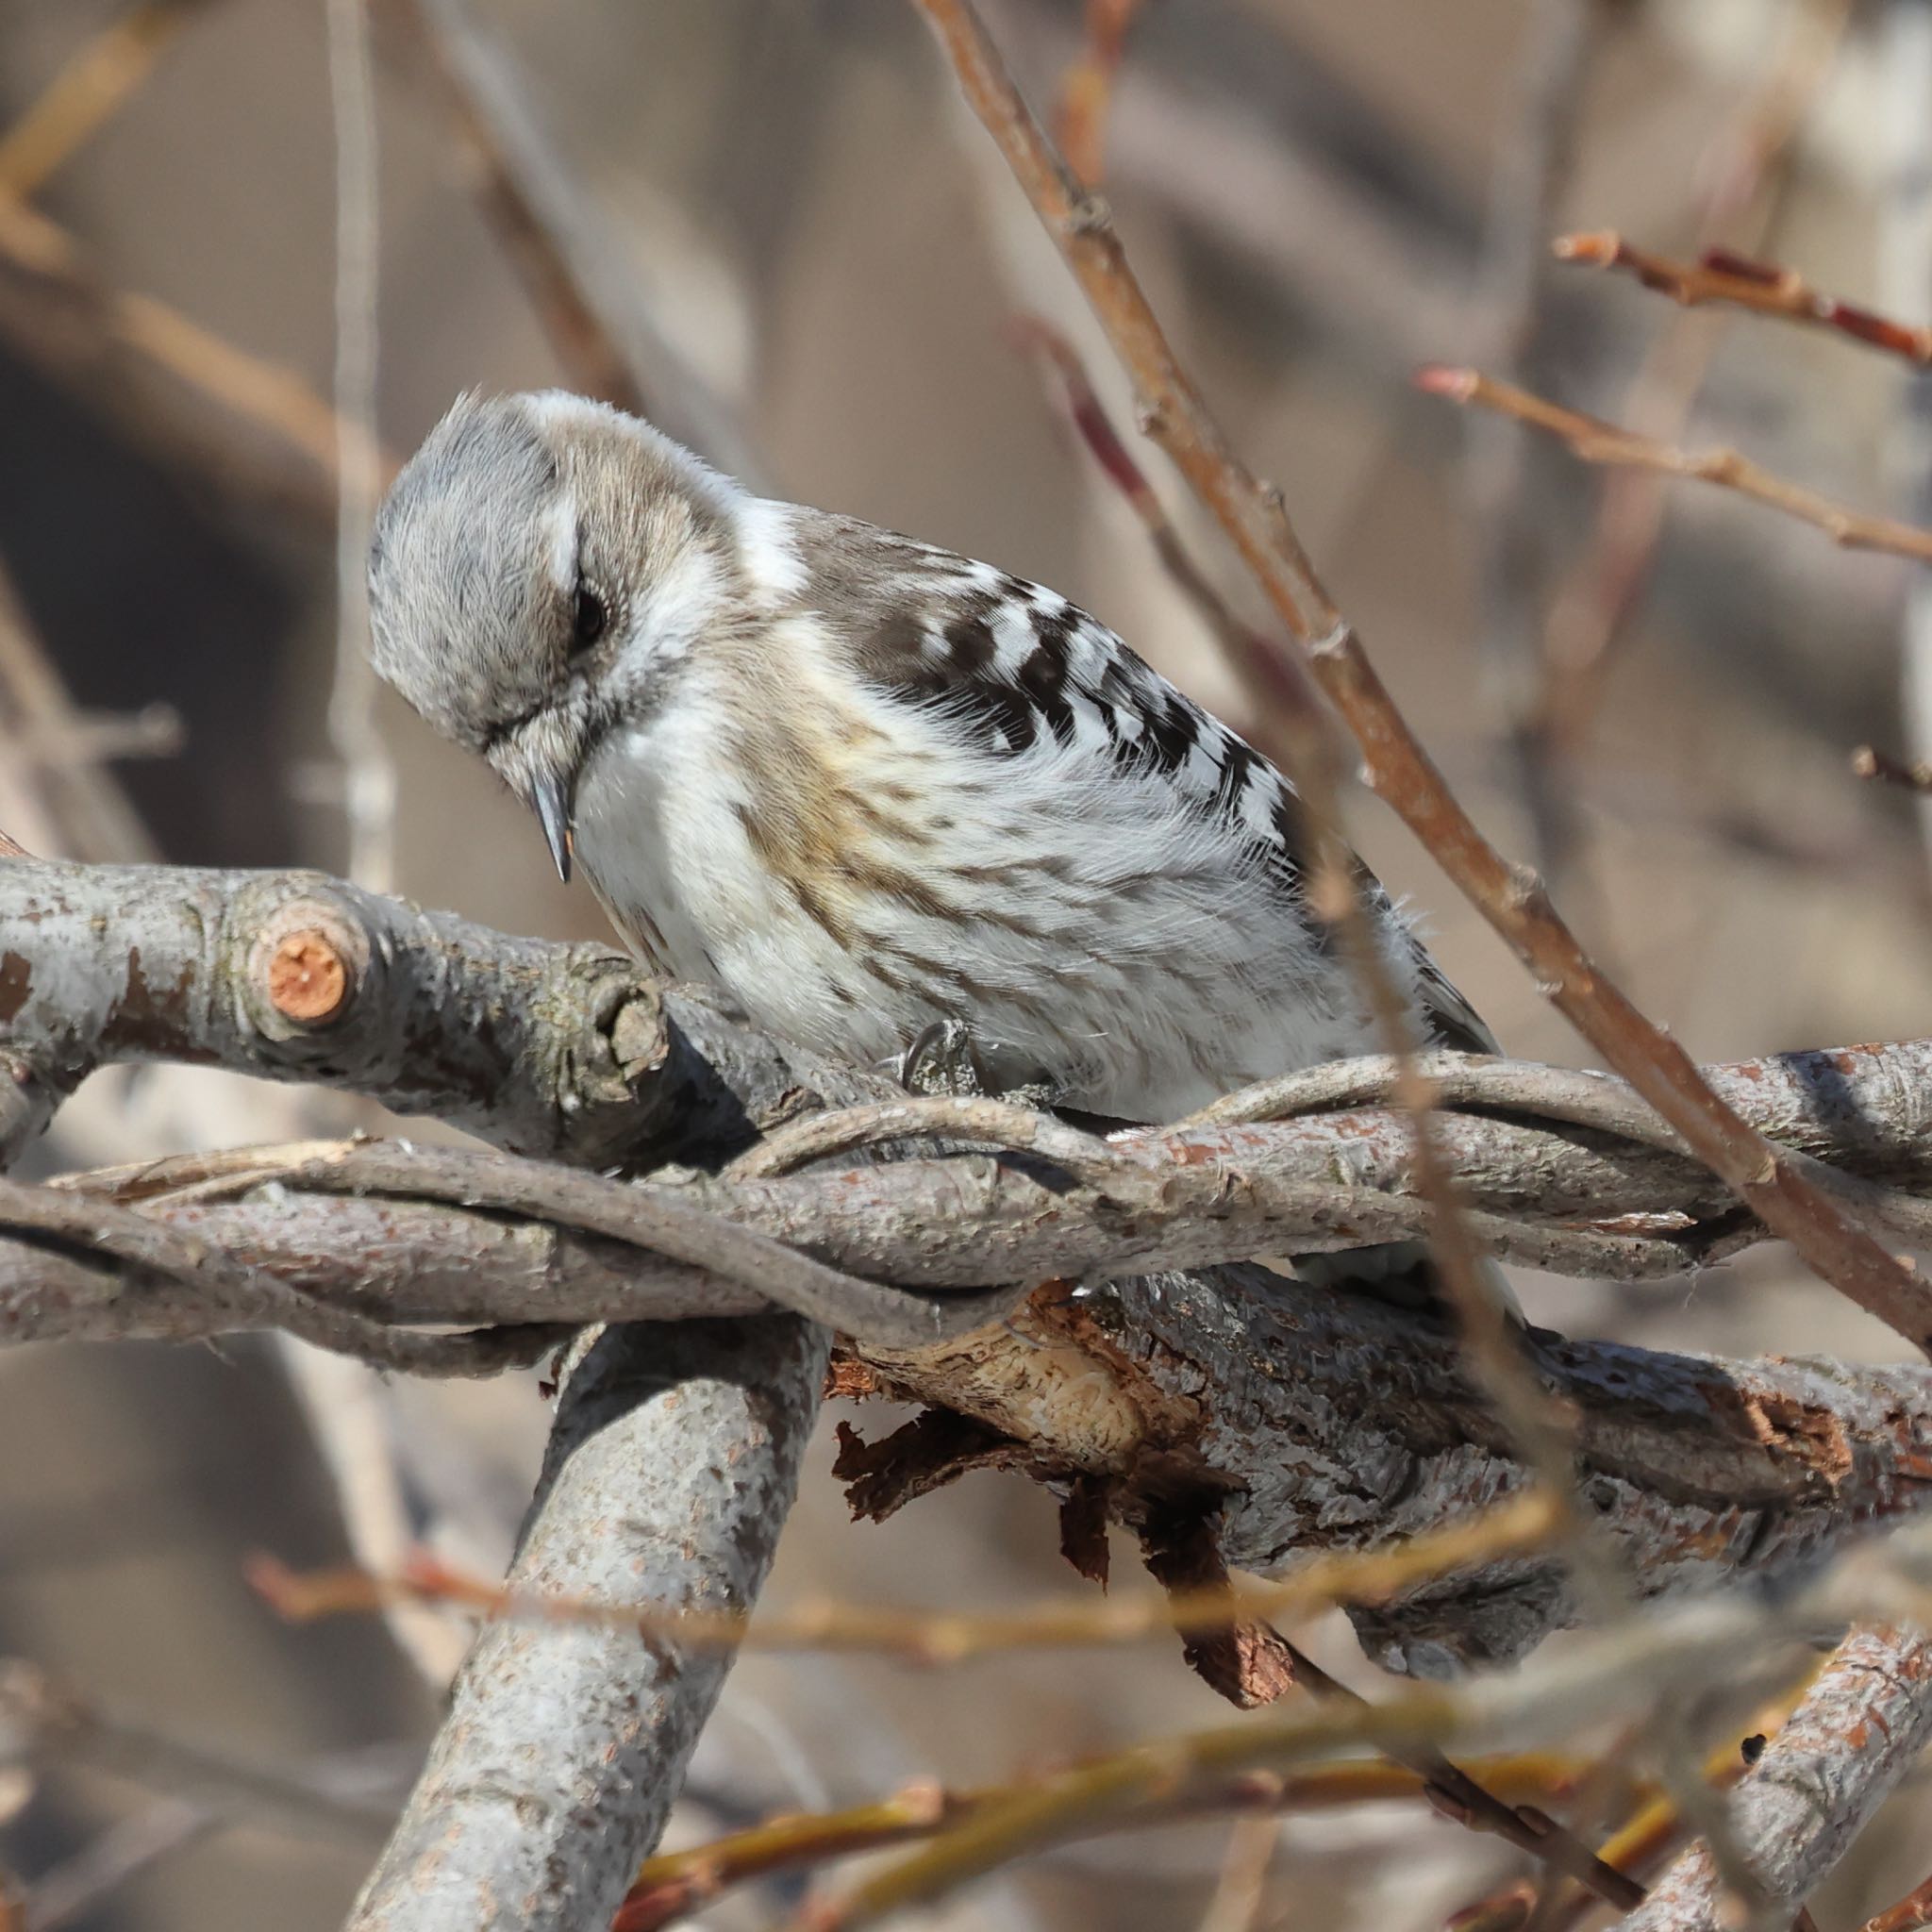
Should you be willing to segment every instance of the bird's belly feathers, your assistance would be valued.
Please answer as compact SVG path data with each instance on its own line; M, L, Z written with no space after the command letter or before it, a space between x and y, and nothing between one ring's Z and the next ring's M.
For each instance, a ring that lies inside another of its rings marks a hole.
M1296 906L1229 830L1183 808L1158 776L1091 778L1090 760L1036 758L1002 764L955 750L940 729L861 733L827 746L795 742L735 752L730 731L699 728L688 714L674 734L658 723L630 732L594 758L578 791L578 857L632 946L675 974L721 984L774 1029L858 1061L885 1060L936 1018L964 1021L982 1063L1002 1086L1045 1079L1071 1104L1121 1118L1170 1119L1251 1079L1370 1048L1374 1030L1341 962L1313 941ZM1409 981L1407 949L1391 922L1390 963Z

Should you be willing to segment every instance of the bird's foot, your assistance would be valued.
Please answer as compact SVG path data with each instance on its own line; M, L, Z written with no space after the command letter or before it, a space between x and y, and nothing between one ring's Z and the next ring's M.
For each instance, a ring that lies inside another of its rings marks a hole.
M918 1034L899 1058L896 1076L908 1093L952 1097L991 1097L1040 1111L1053 1111L1062 1096L1059 1088L1050 1081L1039 1080L1005 1086L990 1074L978 1053L969 1026L950 1017L928 1024Z
M912 1094L966 1097L984 1095L991 1090L968 1028L960 1020L949 1018L931 1023L918 1033L898 1059L897 1076L902 1087Z

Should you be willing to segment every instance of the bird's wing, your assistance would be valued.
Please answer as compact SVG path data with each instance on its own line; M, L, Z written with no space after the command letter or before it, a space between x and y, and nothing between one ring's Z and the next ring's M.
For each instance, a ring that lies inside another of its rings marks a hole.
M1107 626L1053 591L950 552L849 519L811 512L804 536L810 567L808 592L850 643L860 676L897 700L942 708L992 758L1021 759L1043 750L1087 752L1126 773L1162 777L1186 808L1233 834L1321 944L1325 928L1307 912L1305 886L1314 853L1307 809L1291 784L1272 761L1160 675ZM1484 1054L1498 1051L1493 1035L1402 921L1379 882L1357 860L1357 878L1377 922L1402 934L1414 952L1424 1021L1435 1043Z

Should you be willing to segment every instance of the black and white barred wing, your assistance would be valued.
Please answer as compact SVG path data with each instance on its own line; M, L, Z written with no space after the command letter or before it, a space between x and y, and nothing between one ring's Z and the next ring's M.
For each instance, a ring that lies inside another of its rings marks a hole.
M951 819L964 870L996 868L1050 936L1043 947L1064 989L1092 955L1146 974L1171 1010L1112 1023L1136 1033L1150 1027L1166 1041L1149 1084L1169 1106L1291 1067L1374 1048L1373 1029L1324 929L1307 915L1304 889L1309 848L1302 803L1271 762L1153 671L1110 630L1052 591L913 541L826 518L819 545L824 602L837 608L866 683L932 722ZM1378 885L1367 880L1382 940L1437 1040L1472 1050L1493 1051L1493 1039L1398 918Z

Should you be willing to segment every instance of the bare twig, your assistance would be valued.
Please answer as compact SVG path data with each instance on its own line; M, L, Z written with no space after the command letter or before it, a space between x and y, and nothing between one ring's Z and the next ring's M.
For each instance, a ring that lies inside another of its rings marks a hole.
M712 1902L727 1889L761 1876L819 1868L845 1857L924 1839L1007 1794L1004 1785L961 1792L916 1783L885 1799L835 1813L779 1817L727 1837L646 1860L610 1932L659 1932ZM1278 1774L1244 1774L1178 1801L1101 1821L1104 1830L1141 1830L1155 1823L1207 1814L1294 1814L1380 1800L1412 1802L1424 1794L1423 1779L1392 1762L1340 1758ZM1491 1790L1510 1802L1553 1801L1583 1775L1581 1761L1535 1753L1472 1761L1468 1769Z
M1384 1748L1388 1757L1424 1778L1425 1793L1436 1807L1471 1829L1498 1836L1556 1874L1576 1880L1588 1893L1625 1911L1642 1901L1643 1889L1610 1861L1602 1858L1559 1822L1541 1812L1507 1804L1467 1769L1430 1746L1396 1743ZM1368 1702L1292 1645L1288 1648L1296 1682L1314 1695L1360 1705Z
M326 12L336 166L335 362L334 393L338 497L336 542L337 650L327 717L329 739L337 759L347 832L348 875L372 891L390 891L394 874L396 772L374 716L377 684L368 650L368 554L376 503L384 480L375 432L378 216L375 125L366 0L327 0Z
M30 107L0 135L0 195L25 199L36 194L51 176L110 119L142 84L175 37L207 0L137 0L120 17L86 40Z
M924 1665L954 1664L992 1654L1037 1648L1131 1645L1177 1634L1218 1630L1233 1618L1299 1620L1340 1603L1373 1605L1392 1601L1424 1580L1501 1557L1546 1547L1555 1519L1548 1498L1529 1493L1463 1523L1418 1536L1398 1548L1316 1557L1291 1577L1273 1584L1245 1583L1121 1599L1066 1596L1013 1612L976 1612L832 1602L761 1614L656 1607L489 1586L425 1560L399 1578L375 1577L354 1568L298 1574L269 1559L257 1561L252 1580L279 1614L298 1622L375 1608L394 1598L460 1606L504 1621L626 1631L691 1650L849 1652L889 1655Z
M1894 1905L1873 1916L1864 1925L1861 1932L1916 1932L1932 1924L1932 1878L1928 1878Z
M1248 696L1248 730L1254 741L1284 765L1291 758L1291 730L1301 740L1320 729L1318 694L1302 660L1267 638L1239 615L1190 551L1140 465L1110 420L1069 337L1042 317L1025 315L1014 325L1019 341L1051 368L1065 396L1067 414L1094 462L1138 517L1163 569L1201 617Z
M1124 57L1126 41L1146 0L1086 0L1084 46L1079 57L1062 76L1059 104L1059 137L1075 174L1091 187L1099 187L1105 173L1106 134L1115 76Z
M1730 448L1688 451L1554 403L1474 370L1428 367L1417 374L1418 387L1455 402L1489 409L1557 437L1580 459L1591 463L1639 467L1725 487L1821 530L1842 547L1875 550L1932 563L1932 531L1894 520L1859 512L1779 477Z
M1639 248L1612 230L1561 235L1552 245L1557 260L1629 273L1648 288L1688 308L1713 303L1822 327L1920 365L1932 364L1932 328L1908 326L1875 312L1821 292L1794 270L1755 258L1717 245L1705 249L1694 261L1678 261Z
M1071 349L1047 330L1035 337L1056 361L1074 403L1077 425L1110 479L1127 493L1171 575L1201 604L1266 730L1264 741L1285 765L1303 805L1311 856L1307 899L1314 918L1328 929L1360 988L1363 1013L1399 1071L1394 1097L1411 1119L1417 1185L1432 1209L1427 1238L1445 1300L1456 1311L1476 1373L1523 1443L1541 1481L1557 1496L1568 1495L1569 1469L1562 1423L1519 1358L1501 1287L1481 1265L1430 1118L1432 1094L1411 1067L1418 1044L1413 1015L1374 935L1367 900L1374 888L1343 838L1337 761L1330 723L1312 698L1299 662L1272 640L1234 621L1191 564L1101 409ZM1591 1572L1596 1560L1584 1516L1572 1511L1570 1539L1581 1568Z
M223 1323L272 1326L321 1348L358 1356L371 1363L422 1374L469 1376L495 1374L511 1366L527 1366L567 1338L568 1330L554 1322L450 1335L414 1334L326 1304L264 1271L249 1268L185 1231L110 1204L0 1178L0 1223L15 1232L74 1248L91 1248L135 1268L172 1276L208 1300Z

